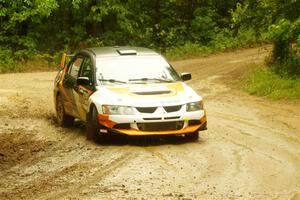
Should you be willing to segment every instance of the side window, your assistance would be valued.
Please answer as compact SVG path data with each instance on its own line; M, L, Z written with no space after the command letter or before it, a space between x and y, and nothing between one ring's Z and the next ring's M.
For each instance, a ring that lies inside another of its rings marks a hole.
M74 78L77 79L79 70L82 63L83 59L82 57L77 57L73 63L71 65L68 73Z
M93 77L92 65L93 67L92 62L92 60L88 57L86 57L83 63L82 67L80 71L80 75L78 76L83 77L88 77L91 82Z

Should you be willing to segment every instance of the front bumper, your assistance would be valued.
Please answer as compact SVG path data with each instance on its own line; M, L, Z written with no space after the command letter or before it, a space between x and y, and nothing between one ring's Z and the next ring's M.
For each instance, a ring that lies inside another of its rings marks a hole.
M174 115L168 114L160 116L138 115L109 115L99 114L99 124L103 126L102 131L100 128L100 132L103 133L110 131L118 133L132 136L153 135L178 135L192 133L196 131L202 130L206 130L207 119L206 118L206 112L203 110L199 110L201 111L187 112L180 115Z

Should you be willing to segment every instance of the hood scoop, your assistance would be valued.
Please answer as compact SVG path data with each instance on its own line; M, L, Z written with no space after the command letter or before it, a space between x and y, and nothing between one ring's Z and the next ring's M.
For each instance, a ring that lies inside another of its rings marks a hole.
M172 92L170 91L151 91L147 92L134 92L134 94L141 95L157 95L168 94Z
M158 95L169 94L173 91L165 87L161 86L148 86L150 87L145 87L137 88L133 90L131 90L131 93L138 95Z

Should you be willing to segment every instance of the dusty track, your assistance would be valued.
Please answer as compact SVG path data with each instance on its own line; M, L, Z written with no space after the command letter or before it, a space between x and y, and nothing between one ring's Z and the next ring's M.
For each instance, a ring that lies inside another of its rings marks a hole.
M149 141L132 140L118 141L106 145L96 144L85 139L85 127L79 122L69 129L59 127L55 124L52 97L52 85L55 73L29 73L0 75L0 199L144 199L285 199L300 199L300 102L270 102L261 98L252 97L237 90L231 86L232 81L255 63L262 63L268 51L267 47L236 51L202 58L172 62L179 71L191 71L194 79L188 83L204 96L208 117L208 131L202 132L199 141L195 142L186 141L181 138L153 138ZM121 140L125 138L115 138Z

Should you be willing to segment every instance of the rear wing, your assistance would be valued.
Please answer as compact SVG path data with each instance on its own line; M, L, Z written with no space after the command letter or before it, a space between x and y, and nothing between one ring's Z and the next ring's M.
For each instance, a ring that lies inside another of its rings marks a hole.
M63 53L60 64L60 68L63 69L64 69L66 65L74 56L73 54L69 54Z

